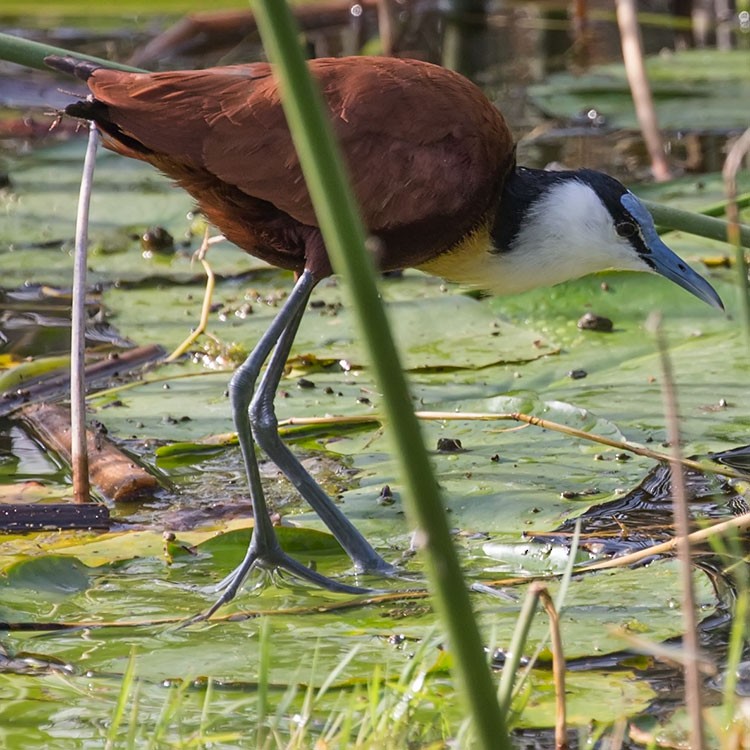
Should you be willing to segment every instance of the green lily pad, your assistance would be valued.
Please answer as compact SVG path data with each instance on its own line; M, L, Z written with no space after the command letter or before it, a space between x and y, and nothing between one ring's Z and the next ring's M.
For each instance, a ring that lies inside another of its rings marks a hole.
M226 389L233 361L193 346L197 356L157 368L90 401L91 415L105 424L110 434L166 478L164 491L148 504L114 509L116 528L109 534L45 533L1 538L4 621L13 625L2 644L13 659L36 659L33 673L0 673L0 744L14 749L67 743L104 745L131 657L138 677L132 735L151 743L157 726L164 743L238 747L254 728L276 720L284 739L294 716L303 714L308 686L313 693L335 673L331 688L311 709L322 726L341 710L379 715L381 696L391 696L412 728L400 746L421 746L455 736L464 714L448 672L453 652L431 645L442 638L424 583L421 557L411 555L413 522L406 516L388 426L380 421L380 398L343 290L334 280L321 284L305 317L276 403L280 419L327 415L369 418L354 430L334 423L293 435L293 448L344 511L400 573L392 577L361 577L293 488L266 461L260 463L269 504L280 517L279 537L285 549L323 573L376 589L367 598L331 594L279 576L272 587L255 571L237 597L213 622L184 625L217 600L216 586L245 555L252 521L239 451L228 435L232 428ZM595 503L611 500L638 483L654 462L546 429L473 417L521 411L589 433L659 445L666 439L660 363L644 322L651 309L662 309L682 412L680 425L686 454L747 443L746 363L739 326L659 277L613 273L509 298L475 299L414 272L380 282L419 410L437 412L422 423L468 581L503 586L503 598L474 593L473 602L487 647L508 647L530 574L565 567L567 547L529 561L529 535L550 530ZM105 312L122 337L176 347L196 323L203 296L203 270L189 259L198 242L186 197L145 166L104 154L96 177L91 283L102 283ZM675 560L659 560L646 567L575 576L560 615L566 656L582 671L568 674L571 723L608 722L647 711L655 697L647 680L649 659L629 653L628 631L658 643L682 633L680 578ZM82 144L71 143L13 162L0 237L0 271L7 286L36 282L64 286L70 279L70 243ZM249 350L278 310L292 280L231 247L218 246L208 256L219 277L209 327L216 349ZM1 481L42 483L49 496L69 489L69 479L17 425L4 434ZM554 722L549 663L533 670L515 725L546 728ZM722 199L721 184L716 176L644 188L643 192L697 208ZM692 92L670 79L655 89L686 111L696 91L705 109L715 87L742 102L738 67L726 65L732 82L701 81ZM135 237L151 224L164 225L183 247L170 259L145 259ZM669 234L669 243L692 262L729 252L726 246ZM718 603L712 581L699 570L694 575L701 615L711 615ZM615 330L607 335L577 329L577 320L588 310L612 318ZM627 111L628 90L599 81L569 95L598 101L608 87ZM738 309L730 271L709 272L736 320ZM221 444L206 455L170 461L158 454L185 450L171 443ZM546 642L547 616L539 613L532 626L527 653ZM259 704L266 655L272 720ZM460 441L462 450L449 454L437 448L441 437Z
M750 53L746 50L719 51L715 50L686 50L647 59L646 65L660 127L669 130L689 131L704 130L728 130L747 127L747 102L750 97ZM571 119L592 108L607 119L607 127L633 129L638 126L623 66L611 64L599 67L581 76L565 73L552 74L544 83L531 86L529 92L533 103L546 114L560 118Z
M62 555L44 555L15 562L3 568L0 586L6 589L20 589L31 590L36 594L55 599L62 596L66 597L86 590L89 585L89 574L86 566L78 560Z

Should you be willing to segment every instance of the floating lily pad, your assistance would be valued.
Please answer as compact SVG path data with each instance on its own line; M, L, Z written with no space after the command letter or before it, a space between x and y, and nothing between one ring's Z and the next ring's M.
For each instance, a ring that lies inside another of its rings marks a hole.
M413 522L406 516L388 425L380 421L381 400L343 290L333 281L321 284L301 329L277 404L279 417L364 416L370 420L355 430L332 424L294 435L293 448L345 512L401 572L390 579L357 576L331 536L272 466L260 464L284 548L322 572L377 589L369 597L343 597L283 579L264 589L256 573L215 622L179 627L217 600L216 584L244 557L252 524L245 480L237 447L226 435L232 430L226 387L233 362L194 346L197 357L159 368L90 401L91 415L165 479L165 490L149 504L116 509L113 533L44 533L0 539L4 581L3 620L14 626L2 643L12 659L33 662L33 673L0 673L0 745L25 748L67 743L103 745L132 654L138 679L137 733L161 725L174 744L215 731L214 747L237 747L262 720L258 701L264 627L273 646L268 676L269 692L283 730L304 708L303 697L343 665L327 695L314 706L314 719L325 723L343 707L377 705L379 690L396 696L424 746L454 734L464 715L447 672L452 652L432 645L441 636L424 583L421 558L411 556ZM419 410L438 412L422 422L468 580L496 584L505 597L475 594L473 601L487 646L508 647L531 572L549 571L544 559L526 565L529 538L635 486L655 462L542 428L472 416L522 412L613 439L637 440L658 448L666 438L660 361L644 322L651 309L662 309L681 407L681 430L686 454L747 443L746 365L739 326L660 278L614 273L509 298L475 299L414 272L381 283ZM176 346L196 323L203 296L203 272L189 257L198 244L187 198L146 166L103 154L95 181L90 282L102 284L104 309L120 334L137 342ZM648 657L632 657L624 631L659 643L681 634L679 566L671 559L646 566L575 577L561 615L565 652L581 671L569 676L569 709L572 723L609 722L647 710L655 696L647 680ZM65 287L71 276L69 254L82 144L70 143L12 162L0 236L0 270L5 285L20 286L26 279ZM291 279L227 245L208 254L219 278L208 328L218 349L250 350L289 291ZM69 477L17 425L3 434L2 481L25 483L40 500L69 490ZM710 111L714 88L742 102L742 67L723 62L692 89L669 79L654 88L687 113L698 94L701 108ZM549 727L554 719L548 664L533 670L516 726ZM721 182L714 177L643 189L686 206L700 207L722 199ZM135 236L153 224L164 226L183 246L169 259L144 259ZM631 108L622 76L568 91L580 104L612 92L624 114ZM671 233L668 241L695 264L728 248ZM212 446L210 454L172 462L157 457L158 448L173 441ZM699 611L709 616L720 602L707 574L695 572ZM613 320L611 335L579 330L575 322L589 310ZM737 307L729 271L709 273L736 319ZM528 653L547 639L547 616L539 614L532 626ZM438 439L460 440L460 452L440 452ZM397 682L416 663L423 677ZM567 562L568 548L558 547L558 571ZM174 724L163 718L181 700Z
M649 58L646 62L660 128L674 131L727 130L746 128L748 123L747 103L750 97L750 53L746 50L719 51L713 50L687 50ZM553 74L543 83L530 87L529 92L533 103L547 115L570 120L593 108L605 118L608 128L639 129L623 65L609 64L579 76L568 73Z

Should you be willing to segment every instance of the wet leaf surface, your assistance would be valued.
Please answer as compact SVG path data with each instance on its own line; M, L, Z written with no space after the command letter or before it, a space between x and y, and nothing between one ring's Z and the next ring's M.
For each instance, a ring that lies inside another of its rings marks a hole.
M750 53L746 50L717 51L693 49L650 57L646 64L660 127L673 131L725 130L744 128L747 123L746 103L750 94L750 81L746 73L750 65ZM544 83L530 87L532 100L546 114L588 126L584 113L595 109L607 128L639 129L623 65L611 64L599 66L583 76L564 73L553 74Z
M111 435L170 480L172 487L147 505L114 507L116 526L109 534L45 533L0 539L0 618L12 628L3 641L12 663L0 672L0 734L8 748L82 747L102 743L132 653L139 679L138 725L152 728L179 694L180 717L171 726L172 738L207 726L219 737L213 747L233 747L257 721L262 627L269 627L272 649L269 682L286 727L302 705L306 686L318 686L357 649L329 692L314 707L320 722L364 695L368 680L396 690L400 675L415 665L426 673L425 689L412 691L413 725L430 727L443 719L453 732L463 717L447 672L451 650L437 650L441 636L424 587L420 559L410 554L411 537L388 433L379 422L380 400L343 291L334 280L321 285L303 323L277 404L279 417L364 416L372 420L355 427L334 424L288 431L295 452L384 556L402 565L403 575L388 580L356 579L339 547L273 466L261 464L270 501L280 517L279 535L286 550L324 573L378 588L373 600L338 596L281 580L278 585L247 589L211 623L177 627L215 601L215 585L240 561L252 530L243 470L231 430L226 389L233 360L227 353L251 349L290 288L291 279L223 243L208 256L219 277L209 326L216 341L207 353L201 339L190 356L90 399L91 416L105 423ZM708 272L734 317L726 319L663 280L634 274L611 274L505 299L478 299L413 272L381 282L418 409L456 414L526 412L596 434L662 447L666 438L661 395L661 367L643 321L653 308L663 311L680 400L685 454L704 453L746 444L750 422L746 394L747 366L730 270ZM469 418L423 420L423 426L468 580L501 586L506 598L475 594L474 603L489 648L508 645L530 575L563 569L570 551L531 539L598 504L614 500L639 483L655 463L542 429ZM100 286L105 319L124 340L175 347L196 323L203 295L203 271L190 261L202 230L190 216L190 200L147 167L103 153L94 196L90 284ZM562 614L566 656L586 666L569 677L568 701L572 723L609 722L646 711L657 697L646 661L633 665L622 631L660 642L680 635L680 593L675 561L661 559L647 566L575 577ZM70 244L82 149L77 141L16 159L10 166L12 189L1 194L5 219L0 226L0 270L6 290L31 282L66 288L71 274ZM59 498L69 492L68 473L13 421L0 424L0 475L3 497ZM517 702L519 727L549 727L553 721L553 694L548 664L540 664ZM643 189L643 193L694 209L722 199L720 181L710 176ZM726 246L670 233L668 242L702 271L700 260L728 253ZM168 258L143 258L138 236L156 224L176 238L176 253ZM709 618L720 604L710 576L695 569L701 615ZM608 335L577 327L586 312L613 321ZM549 625L541 614L533 625L528 652L544 643ZM40 356L60 346L43 338L33 353ZM461 451L438 451L440 440L461 444ZM214 686L208 707L203 705L209 678ZM3 362L11 379L18 358Z

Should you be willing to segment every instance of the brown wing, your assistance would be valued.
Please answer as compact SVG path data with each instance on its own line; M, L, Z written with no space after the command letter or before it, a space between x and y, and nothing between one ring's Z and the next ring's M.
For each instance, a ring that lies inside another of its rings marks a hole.
M512 137L502 117L474 85L454 73L426 63L385 58L356 58L314 60L310 66L323 91L367 227L374 232L434 221L439 223L457 215L478 220L485 212L512 162ZM119 127L149 149L202 168L246 194L269 202L304 224L317 225L280 103L278 89L266 63L205 70L135 75L100 69L87 81L97 99L109 105L110 116Z

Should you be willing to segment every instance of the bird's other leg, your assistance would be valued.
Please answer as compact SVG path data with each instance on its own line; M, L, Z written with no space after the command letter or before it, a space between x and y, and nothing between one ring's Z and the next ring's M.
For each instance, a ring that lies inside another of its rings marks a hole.
M350 557L357 572L386 574L394 572L394 568L381 557L308 472L280 438L274 404L275 395L292 345L304 312L304 306L300 306L294 319L290 319L279 339L260 383L250 404L250 422L254 436L261 448L292 483L329 529Z
M316 573L284 553L279 543L269 516L256 456L254 440L249 418L249 407L262 365L278 342L286 341L285 331L291 325L293 334L316 282L312 274L303 273L276 317L245 361L235 372L229 386L231 409L249 485L254 518L254 531L245 557L238 567L219 584L222 593L219 599L203 616L208 617L220 607L234 597L250 571L256 566L273 569L282 568L301 578L331 590L349 593L362 593L364 589L343 584Z

